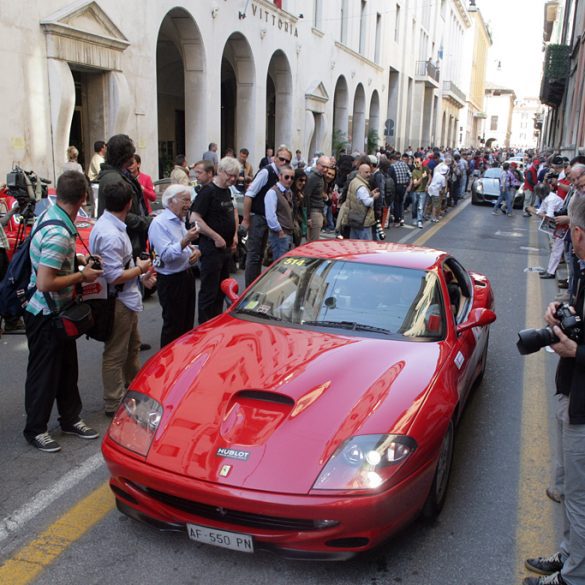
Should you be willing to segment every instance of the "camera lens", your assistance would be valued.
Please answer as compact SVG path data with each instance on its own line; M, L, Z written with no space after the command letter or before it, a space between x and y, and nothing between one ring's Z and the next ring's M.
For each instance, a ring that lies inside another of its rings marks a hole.
M518 337L517 346L518 350L521 355L527 355L535 352L547 346L560 341L549 326L541 329L529 329L523 330L518 333Z

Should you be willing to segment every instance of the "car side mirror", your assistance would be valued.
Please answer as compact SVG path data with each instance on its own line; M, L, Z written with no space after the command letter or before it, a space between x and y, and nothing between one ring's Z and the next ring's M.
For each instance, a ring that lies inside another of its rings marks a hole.
M487 326L496 320L496 314L492 310L484 308L478 308L472 310L467 320L463 323L457 326L457 335L471 328Z
M221 290L226 296L231 303L235 303L238 299L239 287L237 280L233 278L227 278L222 281L220 285Z

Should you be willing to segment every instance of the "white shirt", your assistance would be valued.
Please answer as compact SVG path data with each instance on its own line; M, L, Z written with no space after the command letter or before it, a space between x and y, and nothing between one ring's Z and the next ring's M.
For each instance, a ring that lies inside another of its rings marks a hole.
M160 215L156 216L150 225L148 235L151 245L154 247L158 260L156 268L157 272L164 275L169 275L179 273L188 269L190 265L189 259L194 249L189 245L184 248L181 247L181 241L187 232L184 221L169 209L165 209Z
M94 225L90 235L90 251L94 254L101 256L105 279L110 285L121 276L124 270L135 267L132 251L132 246L128 236L125 223L106 210ZM138 284L138 276L120 285L121 289L116 297L130 310L134 312L139 312L143 310L142 297Z

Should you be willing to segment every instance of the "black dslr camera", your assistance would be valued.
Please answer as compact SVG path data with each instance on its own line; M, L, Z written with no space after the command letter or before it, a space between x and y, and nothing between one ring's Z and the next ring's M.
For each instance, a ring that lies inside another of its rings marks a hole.
M89 260L93 261L92 268L95 270L103 270L102 265L100 261L97 257L93 256L89 256L88 259Z
M523 355L527 355L535 352L543 347L559 342L558 338L554 333L551 327L547 326L541 329L526 329L519 332L517 344L518 351ZM556 310L555 317L560 323L560 327L564 334L574 341L578 341L580 337L582 328L582 319L571 312L568 304L562 304Z

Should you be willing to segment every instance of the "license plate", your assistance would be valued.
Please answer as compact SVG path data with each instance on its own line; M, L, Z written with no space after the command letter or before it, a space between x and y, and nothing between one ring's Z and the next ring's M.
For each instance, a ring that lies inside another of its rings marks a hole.
M253 540L251 536L239 533L212 529L199 525L191 524L187 524L187 531L190 539L198 542L229 549L249 553L254 553Z

